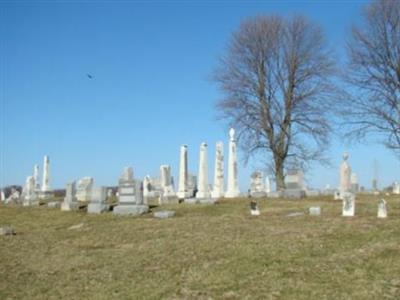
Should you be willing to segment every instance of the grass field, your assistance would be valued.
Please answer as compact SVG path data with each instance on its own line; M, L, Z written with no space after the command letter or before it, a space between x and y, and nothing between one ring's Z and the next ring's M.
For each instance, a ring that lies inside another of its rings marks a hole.
M222 200L218 205L175 205L153 208L153 212L165 208L176 210L175 218L161 220L153 218L151 214L139 217L116 217L111 214L89 215L83 212L63 212L45 207L10 207L0 206L0 225L12 225L18 234L14 236L0 236L0 299L400 299L400 198L388 197L388 218L384 220L376 218L378 196L364 196L356 199L356 218L341 218L341 203L322 196L299 201L275 200L260 200L261 217L250 217L248 199ZM308 207L315 205L322 206L322 217L308 216L286 217L290 212L307 212Z

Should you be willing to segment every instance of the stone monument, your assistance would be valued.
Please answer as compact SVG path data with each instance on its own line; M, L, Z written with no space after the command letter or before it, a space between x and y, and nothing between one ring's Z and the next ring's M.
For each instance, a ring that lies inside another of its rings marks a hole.
M25 185L23 201L23 206L38 205L39 203L37 195L35 191L35 181L33 176L28 176L26 180L26 185Z
M179 199L183 199L194 196L192 195L194 194L190 194L188 187L188 149L187 145L182 145L180 149L180 157L179 176L178 191L177 196Z
M251 200L250 205L250 211L252 216L259 216L260 214L260 213L256 200Z
M214 184L213 189L211 194L212 198L220 198L224 196L224 162L223 147L223 143L221 142L217 142L216 145L215 163L214 178Z
M149 211L149 206L145 203L143 195L143 189L142 182L134 179L133 174L133 169L130 167L126 167L124 170L122 175L119 180L118 193L118 198L119 202L117 206L114 207L113 213L117 215L138 215L146 213Z
M49 156L47 155L44 156L43 170L43 174L41 190L39 194L39 198L46 199L46 198L50 198L54 196L54 194L50 186L50 163Z
M170 203L179 203L178 198L175 193L171 174L171 167L168 165L161 165L160 168L160 179L162 191L160 194L160 199L159 204Z
M351 191L351 168L348 162L349 154L344 152L343 157L343 161L340 167L340 187L339 185L340 198L343 199L345 193L347 193Z
M304 176L302 171L297 169L292 169L287 171L286 180L285 181L286 188L283 193L283 196L289 198L293 198L297 199L304 198L306 195L304 185Z
M34 179L35 187L35 191L40 191L39 173L39 165L36 164L34 167L33 175Z
M109 210L109 205L106 204L107 194L107 188L103 186L101 187L93 188L91 192L91 199L89 205L88 203L87 211L88 213L99 214L101 213Z
M355 195L349 192L346 192L342 194L343 201L342 214L344 216L353 217L355 214Z
M378 210L377 217L380 218L387 218L387 204L385 200L383 199L381 199L378 204Z
M64 198L64 200L61 205L61 210L64 211L78 210L79 208L79 204L76 195L76 185L75 181L72 182L67 184L66 189L66 194Z
M266 197L267 195L266 191L265 193L265 188L263 174L261 171L254 171L251 175L250 192L250 196L255 198L259 198Z
M225 194L225 198L232 198L239 197L240 193L238 185L238 176L237 157L235 131L232 127L229 132L230 139L229 144L228 170L228 175L227 190Z
M207 144L203 142L200 146L199 168L198 175L198 190L196 196L197 199L209 199L211 196L208 183L208 172L207 151Z
M78 201L82 201L86 202L90 201L91 197L92 188L93 188L94 179L92 177L88 177L88 176L80 179L77 184L76 191L76 196L78 200Z
M267 194L271 192L272 190L271 186L272 186L270 177L268 176L266 176L265 185L265 191Z

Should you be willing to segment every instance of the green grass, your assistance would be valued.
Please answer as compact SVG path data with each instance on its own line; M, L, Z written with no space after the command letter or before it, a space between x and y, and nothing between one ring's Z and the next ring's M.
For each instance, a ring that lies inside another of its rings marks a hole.
M341 202L322 197L317 197L299 201L275 200L260 200L261 217L250 217L248 199L224 200L218 205L173 205L152 209L157 210L166 208L175 210L177 214L175 218L162 220L154 219L151 214L139 217L116 217L111 214L89 215L83 212L65 212L44 207L10 207L0 206L0 225L12 225L17 232L16 236L0 236L0 299L400 299L400 198L387 197L389 217L385 220L376 219L378 196L363 196L356 199L356 218L341 218ZM322 206L322 217L309 216L285 217L290 212L307 212L308 207L316 205ZM81 223L82 227L75 229L67 228Z

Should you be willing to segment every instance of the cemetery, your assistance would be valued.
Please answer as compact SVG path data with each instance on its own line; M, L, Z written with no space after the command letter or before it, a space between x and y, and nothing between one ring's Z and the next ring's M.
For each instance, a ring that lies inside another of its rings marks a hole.
M400 299L400 0L331 1L54 1L0 1L1 60L0 133L0 300L23 299L319 299Z
M94 177L86 177L66 184L64 197L56 196L51 188L50 161L47 155L44 159L42 184L38 183L39 167L35 164L32 176L28 176L22 191L3 192L0 208L1 242L0 256L8 258L2 262L2 267L13 272L2 273L2 280L10 288L0 293L1 298L71 298L78 294L85 299L106 298L180 298L208 298L241 299L250 293L257 299L267 293L276 297L306 299L311 295L316 298L347 298L355 296L365 299L373 299L383 294L392 297L398 295L400 282L394 277L389 287L381 282L387 275L400 273L399 255L400 205L395 183L391 193L381 192L360 193L349 163L349 154L345 153L339 169L339 187L333 191L321 191L307 195L302 172L295 170L288 170L286 191L272 190L271 178L256 170L251 174L249 193L241 193L237 184L238 173L234 130L230 129L229 136L227 191L224 190L224 175L223 142L216 142L214 185L208 184L207 143L200 144L199 169L196 183L189 181L188 158L188 145L181 145L178 186L175 192L170 165L161 165L159 178L144 177L143 181L135 177L133 167L125 167L119 179L117 192L104 186L96 186ZM310 281L319 282L320 288L310 285ZM263 285L253 286L253 280L261 281ZM374 290L369 289L372 278L374 282Z

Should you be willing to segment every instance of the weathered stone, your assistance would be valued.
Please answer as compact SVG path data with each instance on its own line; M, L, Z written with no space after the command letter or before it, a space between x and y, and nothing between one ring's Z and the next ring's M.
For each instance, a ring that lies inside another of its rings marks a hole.
M165 219L166 218L170 218L175 216L175 211L165 210L163 211L158 211L153 213L155 214L153 214L155 218Z
M28 176L26 182L26 183L23 194L23 206L38 205L39 205L38 197L35 190L35 181L33 176Z
M211 196L208 183L208 172L207 151L207 144L203 142L200 146L199 168L198 175L198 190L196 196L196 198L200 199L205 198L210 198Z
M224 162L223 147L223 143L221 142L217 142L216 145L215 163L214 176L214 184L213 189L211 194L212 198L220 198L224 196Z
M92 190L91 197L91 201L88 206L87 208L87 212L93 214L99 214L101 213L109 210L109 205L105 204L107 197L107 188L103 186L104 187L94 188Z
M290 213L285 216L287 217L293 217L302 216L305 214L302 212L292 212L294 213Z
M3 226L1 227L0 228L0 235L15 235L16 233L14 229L10 226Z
M90 201L94 180L92 177L84 177L78 181L76 187L76 197L78 201L81 201L86 202Z
M171 173L171 167L168 165L161 165L160 168L160 179L162 191L162 196L167 198L170 197L174 197L176 196L173 185Z
M310 207L309 210L309 214L312 216L320 216L321 214L321 208L319 207Z
M351 192L351 168L348 162L349 154L344 152L343 157L343 161L340 167L340 187L339 185L340 198L343 200L345 192L346 193Z
M47 205L49 208L60 208L61 206L61 202L59 201L51 201L53 202L48 202Z
M349 192L346 192L342 194L341 195L343 199L343 202L342 215L348 217L353 217L355 213L355 195Z
M378 210L377 217L380 218L387 218L387 204L385 200L383 199L381 199L378 204Z
M179 174L179 178L178 191L177 195L179 199L184 199L192 196L189 191L188 184L189 177L188 170L188 152L187 145L182 145L180 149L180 159Z
M76 187L75 182L70 182L72 183L68 183L66 189L66 195L64 198L64 200L61 205L61 210L64 211L78 210L79 209L79 205L77 201L76 194Z
M238 178L237 155L237 149L235 135L235 131L232 127L229 132L230 138L229 146L228 169L228 175L227 190L225 194L225 198L235 198L240 196L240 191L238 185Z

